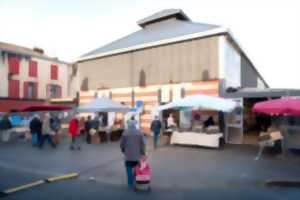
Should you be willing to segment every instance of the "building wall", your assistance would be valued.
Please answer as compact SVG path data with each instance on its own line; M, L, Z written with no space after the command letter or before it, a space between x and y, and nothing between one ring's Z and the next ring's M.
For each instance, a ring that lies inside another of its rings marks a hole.
M0 56L0 78L1 82L0 87L0 97L7 97L8 95L8 66L7 57L3 56Z
M246 88L248 87L257 88L255 87L262 88L266 88L267 86L261 78L251 63L232 42L228 40L228 37L224 36L219 36L219 69L220 91L220 95L224 97L226 89L230 87L237 88L242 87Z
M98 89L103 87L110 88L134 86L138 86L143 76L145 81L146 85L150 85L172 83L176 83L192 81L211 80L218 79L218 36L199 39L145 49L127 53L116 55L80 62L78 63L79 69L79 83L82 89Z
M219 69L219 75L223 89L225 89L229 87L240 87L241 85L241 56L239 52L230 44L226 37L227 36L220 36L219 39Z
M262 83L262 81L255 70L253 66L245 57L246 56L242 56L241 59L241 83L242 87L259 87L260 85L260 88L263 87L264 84L260 84Z
M38 99L45 99L47 98L46 94L46 90L47 84L53 84L60 85L62 90L62 97L67 97L69 88L68 87L68 81L69 65L39 58L32 57L31 60L37 61L37 66L38 70L37 77L29 77L29 60L22 57L20 60L19 70L19 74L12 75L11 79L15 80L19 80L20 98L24 97L23 93L24 81L37 82L38 84ZM0 91L0 97L8 97L8 71L9 67L8 60L8 56L2 56L0 63L0 76L1 80ZM58 80L51 80L50 73L50 69L52 64L58 65Z

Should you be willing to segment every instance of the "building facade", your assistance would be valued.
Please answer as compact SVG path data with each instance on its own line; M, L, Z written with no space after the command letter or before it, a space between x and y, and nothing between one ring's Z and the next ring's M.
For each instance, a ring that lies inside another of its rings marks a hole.
M250 60L226 28L214 25L193 22L180 9L167 9L154 14L139 21L140 30L88 53L77 59L78 75L78 84L80 92L80 104L86 103L95 97L104 95L135 108L139 104L143 104L143 111L141 115L141 126L143 130L149 131L150 123L152 118L151 111L154 106L169 102L177 98L200 93L215 96L224 96L227 90L239 88L264 88L268 87Z
M71 71L71 65L67 63L45 55L44 54L42 49L31 49L6 43L0 42L0 78L1 82L0 87L0 112L6 112L12 110L16 110L25 105L31 105L37 103L39 103L52 98L62 98L70 96L69 79Z

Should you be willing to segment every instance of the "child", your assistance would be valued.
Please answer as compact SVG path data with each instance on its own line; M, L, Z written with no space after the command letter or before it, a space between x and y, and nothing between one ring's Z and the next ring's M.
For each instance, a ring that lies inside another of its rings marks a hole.
M146 190L150 190L150 167L147 161L147 156L143 155L145 156L141 156L141 157L138 164L134 167L135 185L135 189L137 190L141 190L145 191Z

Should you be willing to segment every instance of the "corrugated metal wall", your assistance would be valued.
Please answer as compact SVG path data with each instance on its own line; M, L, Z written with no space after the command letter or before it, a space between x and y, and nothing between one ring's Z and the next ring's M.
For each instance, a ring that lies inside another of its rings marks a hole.
M79 68L80 84L84 83L88 85L88 89L96 89L104 87L109 88L134 86L138 86L143 78L145 82L148 85L185 82L218 79L218 37L217 36L188 41L136 51L128 53L105 57L78 63Z

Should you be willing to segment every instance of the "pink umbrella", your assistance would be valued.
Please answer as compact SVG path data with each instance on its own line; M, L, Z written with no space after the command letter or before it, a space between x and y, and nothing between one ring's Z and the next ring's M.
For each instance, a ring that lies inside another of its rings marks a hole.
M266 113L264 114L277 115L283 114L294 115L299 115L300 117L300 99L296 98L293 98L289 97L289 98L285 97L286 98L283 98L271 100L259 102L255 104L254 105L252 109L253 112Z

